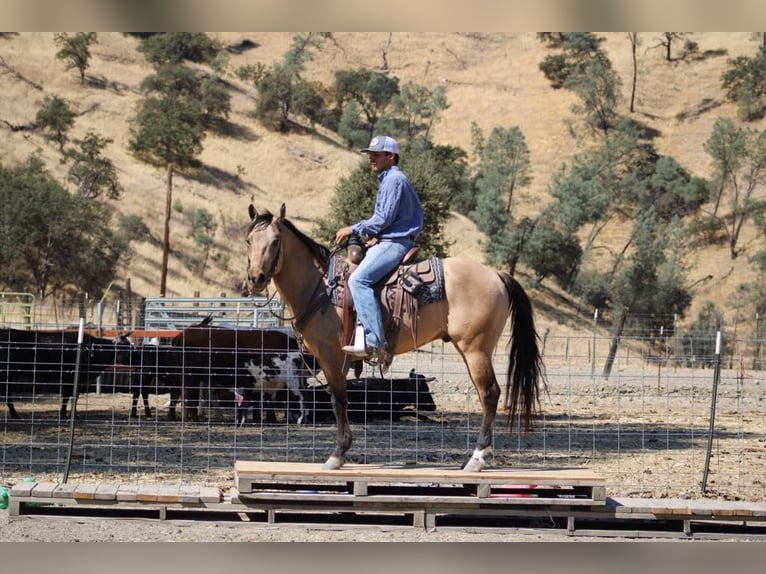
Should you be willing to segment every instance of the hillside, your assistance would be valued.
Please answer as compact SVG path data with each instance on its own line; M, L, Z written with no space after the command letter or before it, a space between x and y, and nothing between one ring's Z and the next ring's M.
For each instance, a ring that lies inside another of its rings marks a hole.
M549 52L532 33L337 33L307 67L306 77L330 85L336 69L366 67L379 70L384 63L404 83L411 80L429 86L446 85L449 107L433 130L434 141L470 150L470 126L475 120L487 134L494 126L520 126L530 148L534 180L519 213L534 213L545 200L553 171L577 150L568 123L572 94L551 88L537 66ZM286 202L289 217L309 233L316 217L324 215L338 179L349 173L362 158L356 151L347 149L334 135L323 131L285 134L269 132L252 119L255 91L230 75L233 92L230 135L207 135L201 159L204 167L195 173L175 174L173 202L186 208L204 207L219 218L213 257L228 264L211 263L204 277L195 276L182 261L195 250L186 225L177 211L173 214L167 296L236 294L244 272L243 226L248 203L273 210ZM118 167L125 196L114 204L120 212L140 215L151 229L154 241L134 246L135 254L121 271L112 289L118 293L129 277L134 296L158 295L165 198L165 171L135 161L128 153L129 123L139 97L138 84L153 70L136 49L138 40L120 33L99 33L87 74L89 81L81 86L76 70L66 71L64 63L57 59L53 33L6 33L0 36L0 73L3 95L0 107L0 156L5 166L24 160L39 147L51 171L64 181L57 148L36 132L10 131L4 121L17 126L32 121L46 94L55 94L66 99L79 115L69 137L82 137L89 128L115 141L106 152ZM729 58L754 54L758 45L750 33L694 33L701 53L696 57L667 63L656 33L641 34L635 119L657 132L655 143L661 152L673 156L693 174L708 177L709 159L702 147L717 117L735 117L734 105L724 102L719 80ZM763 242L748 229L743 241L748 253L732 261L725 246L708 248L693 255L690 281L696 284L690 318L707 300L714 300L733 320L736 286L752 278L747 259ZM290 44L293 33L211 33L229 47L249 40L253 48L230 54L229 70L258 61L268 65L281 59ZM627 111L632 65L630 44L625 33L602 33L603 45L622 79ZM454 255L481 258L480 234L466 217L456 213L448 226ZM571 323L563 302L547 290L535 293L543 324Z

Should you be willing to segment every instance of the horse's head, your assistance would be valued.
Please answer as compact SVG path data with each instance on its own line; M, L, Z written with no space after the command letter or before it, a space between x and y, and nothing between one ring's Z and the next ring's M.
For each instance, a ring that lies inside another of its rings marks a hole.
M247 249L247 287L250 292L261 292L265 290L274 275L279 272L282 257L281 222L285 216L285 205L282 204L279 216L275 217L268 211L259 214L251 203L249 207L249 214L251 221L246 239Z

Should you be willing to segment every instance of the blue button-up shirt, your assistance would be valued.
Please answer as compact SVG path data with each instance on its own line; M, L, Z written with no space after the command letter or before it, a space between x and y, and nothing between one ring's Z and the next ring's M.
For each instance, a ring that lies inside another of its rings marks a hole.
M379 186L373 215L369 218L358 222L350 227L353 233L369 237L376 237L380 239L409 239L414 241L423 227L423 210L418 194L407 177L398 166L394 165L378 175Z

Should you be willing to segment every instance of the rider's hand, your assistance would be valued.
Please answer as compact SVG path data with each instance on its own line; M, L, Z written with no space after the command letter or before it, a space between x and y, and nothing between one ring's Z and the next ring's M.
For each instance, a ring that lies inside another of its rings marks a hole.
M339 244L352 233L351 228L347 226L340 229L336 232L335 239L335 244Z

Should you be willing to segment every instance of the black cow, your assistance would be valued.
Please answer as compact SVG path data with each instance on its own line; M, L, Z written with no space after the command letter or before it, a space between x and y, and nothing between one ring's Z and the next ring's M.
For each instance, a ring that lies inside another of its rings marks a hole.
M176 349L170 345L144 344L130 349L128 362L125 368L129 371L127 377L117 376L107 384L102 383L102 392L123 393L128 393L132 395L130 417L137 418L137 404L140 397L143 402L145 415L148 419L153 415L148 400L149 394L170 394L171 407L173 411L181 395L180 373L176 360Z
M57 395L61 397L60 419L66 418L68 400L73 394L78 352L78 332L69 330L51 331L39 331L2 328L0 334L0 387L3 391L2 397L12 418L20 418L13 404L13 398L26 398L41 395ZM125 336L119 336L115 340L95 337L84 332L82 345L79 349L79 364L78 393L91 392L91 385L100 374L118 364L125 364L128 358L130 343Z
M434 377L426 377L412 369L407 378L376 378L370 377L348 380L347 387L349 404L348 413L349 421L362 423L375 419L398 420L407 415L414 416L423 421L432 420L421 412L434 412L436 408L428 383L434 381ZM326 385L316 385L303 391L313 423L334 422L329 390Z
M262 383L252 374L259 366L267 367L276 360L284 362L289 355L302 350L291 328L232 328L207 325L204 321L202 325L186 328L170 342L175 350L175 360L180 372L184 409L184 418L197 421L200 385L214 392L230 392L233 399L233 390L260 392ZM316 366L311 355L305 354L308 364ZM174 417L175 413L171 406L170 417Z

